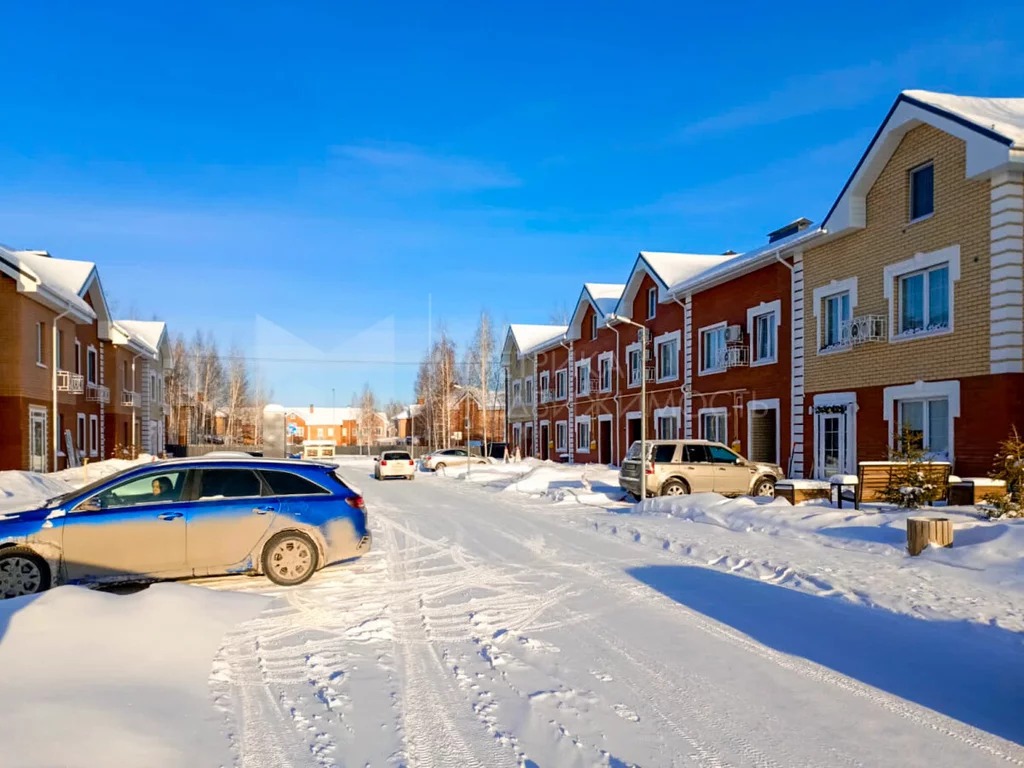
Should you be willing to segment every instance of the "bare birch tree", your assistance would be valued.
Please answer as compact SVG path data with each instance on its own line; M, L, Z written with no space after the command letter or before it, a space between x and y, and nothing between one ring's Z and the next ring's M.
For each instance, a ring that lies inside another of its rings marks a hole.
M226 441L235 444L241 443L240 422L244 409L248 406L250 384L246 361L241 352L238 348L233 346L229 354L225 387L225 409L227 413L226 434Z

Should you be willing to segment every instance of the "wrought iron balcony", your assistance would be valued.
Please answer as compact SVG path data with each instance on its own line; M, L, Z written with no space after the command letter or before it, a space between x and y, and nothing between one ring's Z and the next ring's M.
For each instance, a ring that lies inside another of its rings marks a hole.
M124 407L129 407L133 408L138 406L140 402L139 393L127 390L123 390L121 394L121 405Z
M749 364L749 348L745 345L741 346L737 345L728 347L719 354L716 367L720 369L726 369L740 367L747 367Z
M109 388L103 385L91 383L86 385L86 400L90 402L97 402L102 404L106 404L110 402L110 395Z
M57 370L57 390L61 392L67 392L73 394L82 394L84 391L84 375L78 374L63 370Z

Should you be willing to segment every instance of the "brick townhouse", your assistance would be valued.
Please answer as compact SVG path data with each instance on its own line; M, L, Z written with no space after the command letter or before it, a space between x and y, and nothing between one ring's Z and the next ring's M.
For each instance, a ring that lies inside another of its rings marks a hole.
M1024 99L985 99L912 91L900 94L819 228L802 218L770 234L768 244L746 253L715 256L641 252L613 310L584 288L568 331L530 347L519 344L505 362L510 372L536 368L540 398L535 410L541 457L567 461L607 460L600 423L612 419L614 461L639 437L641 376L648 377L648 435L700 437L722 441L754 459L777 462L796 478L855 471L858 460L884 459L904 424L932 457L951 460L958 475L984 474L997 445L1024 410ZM608 401L602 361L614 349L613 397ZM635 328L626 321L642 323L649 332L650 349L641 351ZM529 415L522 409L514 412L521 429Z
M362 414L361 408L349 407L324 407L311 405L296 407L286 407L286 422L290 444L300 445L306 441L320 441L338 446L350 446L371 444L388 433L388 421L386 415L378 411L373 427L366 429L360 429Z
M538 408L542 393L537 374L536 357L528 352L532 349L562 336L566 330L565 325L539 325L511 324L508 330L502 350L502 364L505 370L505 385L506 437L512 451L518 446L522 456L547 455L548 437L541 440L537 431ZM549 373L544 381L551 379Z
M54 258L44 251L22 251L0 247L0 422L5 432L0 444L0 469L55 470L82 458L109 459L124 432L116 417L128 418L121 408L112 409L110 383L127 348L153 362L160 352L111 319L98 272L94 263Z

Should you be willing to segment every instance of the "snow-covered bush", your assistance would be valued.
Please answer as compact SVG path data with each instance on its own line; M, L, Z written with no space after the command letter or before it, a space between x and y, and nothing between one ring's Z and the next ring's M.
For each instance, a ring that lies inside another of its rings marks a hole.
M1005 482L1005 492L989 494L984 499L989 506L988 513L989 518L1012 517L1024 517L1024 444L1015 426L1011 426L1011 434L1001 442L993 463L993 468L989 473L991 477Z
M889 460L895 464L890 470L888 482L881 492L883 499L888 503L896 505L902 508L915 509L927 503L939 500L942 488L931 481L927 469L928 461L924 449L919 446L920 435L904 426L894 449L890 451Z

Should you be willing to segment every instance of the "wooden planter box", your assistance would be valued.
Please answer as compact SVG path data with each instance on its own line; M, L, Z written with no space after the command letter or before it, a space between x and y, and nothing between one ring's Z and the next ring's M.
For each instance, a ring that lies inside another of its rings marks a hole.
M948 502L952 506L971 506L983 503L984 497L990 494L1005 492L1005 482L988 478L966 478L950 484Z
M775 488L776 497L786 499L789 503L794 505L806 502L820 500L828 501L831 497L829 483L824 483L820 486L808 486L802 483L796 486L786 481L780 481Z

